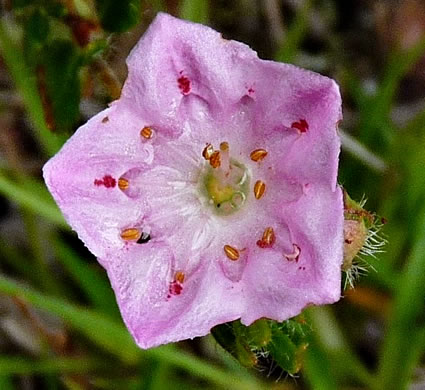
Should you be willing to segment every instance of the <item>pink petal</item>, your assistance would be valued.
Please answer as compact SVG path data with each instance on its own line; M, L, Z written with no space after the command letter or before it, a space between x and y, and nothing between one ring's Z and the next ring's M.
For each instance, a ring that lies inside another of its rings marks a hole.
M167 343L206 335L215 324L236 320L243 311L243 303L239 297L240 288L229 280L224 277L217 264L207 261L201 262L199 268L186 276L181 289L177 295L170 294L170 286L175 270L175 260L171 249L163 243L149 243L144 245L131 245L124 251L114 254L112 258L102 260L107 266L107 270L113 287L125 322L140 347L148 348Z
M317 305L331 303L339 300L341 279L343 210L342 193L339 188L334 192L329 191L325 186L312 186L307 193L295 203L288 205L283 212L286 222L291 232L291 239L300 249L300 254L298 260L289 260L285 258L285 250L259 250L251 257L248 265L245 270L243 281L248 302L248 309L241 317L243 324L249 324L259 318L264 317L282 321L299 314L304 307L310 304Z
M235 64L242 59L256 58L255 53L242 43L224 40L219 33L205 26L179 20L161 12L152 23L141 40L132 51L127 61L129 72L128 80L123 90L123 99L130 99L140 111L154 116L157 121L175 123L179 106L187 97L193 94L198 97L200 101L205 101L212 110L223 109L239 100L245 89L243 74L236 74L232 70ZM182 89L181 80L191 85Z
M44 178L49 189L62 211L66 219L95 256L103 257L110 251L124 246L119 231L141 220L143 212L140 206L122 192L118 187L118 178L131 167L145 167L152 158L153 149L141 141L139 131L146 123L143 119L123 105L116 104L92 118L71 137L59 153L46 164L43 170Z

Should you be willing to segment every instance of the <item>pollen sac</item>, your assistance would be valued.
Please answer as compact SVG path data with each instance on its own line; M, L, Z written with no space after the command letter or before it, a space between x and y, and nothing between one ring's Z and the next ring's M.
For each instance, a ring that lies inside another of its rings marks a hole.
M185 274L181 271L177 271L175 274L175 278L174 276L175 281L180 282L178 283L183 283L185 279Z
M119 178L118 183L118 187L123 191L128 189L129 187L129 181L127 179L123 178Z
M154 132L152 128L148 126L144 126L140 132L141 137L146 140L148 140L152 138L154 134Z
M235 248L229 245L225 245L224 247L224 251L226 255L230 260L234 261L238 260L240 255L238 250Z
M219 151L214 151L211 155L209 159L210 165L214 168L218 168L220 165L221 164L220 153Z
M276 240L275 234L273 228L271 227L267 227L264 232L262 238L262 239L257 241L257 246L259 246L261 248L268 248L272 247Z
M211 144L207 144L202 153L202 157L203 156L205 160L210 160L211 157L214 152L214 149L212 145Z
M140 230L136 228L129 228L123 230L120 235L123 240L128 241L138 241L142 234Z
M267 156L268 152L264 149L257 149L253 151L252 151L250 155L251 160L255 162L259 162L261 161Z
M261 198L264 194L266 189L266 187L265 183L260 180L257 180L254 186L254 195L257 200Z

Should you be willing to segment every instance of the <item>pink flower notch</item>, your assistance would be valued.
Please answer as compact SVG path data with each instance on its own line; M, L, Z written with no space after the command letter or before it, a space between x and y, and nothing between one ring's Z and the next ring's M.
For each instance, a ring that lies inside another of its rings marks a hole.
M341 266L343 255L343 208L342 193L336 182L340 144L336 126L341 117L341 101L338 87L331 79L290 65L262 60L245 44L223 39L219 33L205 26L180 20L160 13L127 59L129 73L120 99L87 122L44 167L45 181L68 222L107 271L125 323L140 347L145 348L207 334L213 326L240 318L246 326L263 317L281 321L297 315L305 306L332 303L340 298Z

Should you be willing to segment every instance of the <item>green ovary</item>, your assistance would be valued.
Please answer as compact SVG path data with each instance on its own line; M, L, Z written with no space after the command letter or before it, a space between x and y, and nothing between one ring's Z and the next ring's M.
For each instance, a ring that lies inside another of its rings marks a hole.
M248 195L249 187L249 177L246 168L241 164L232 160L231 159L230 168L228 172L223 172L223 170L206 166L203 177L201 190L208 200L208 202L217 214L222 215L228 215L240 210L243 206Z

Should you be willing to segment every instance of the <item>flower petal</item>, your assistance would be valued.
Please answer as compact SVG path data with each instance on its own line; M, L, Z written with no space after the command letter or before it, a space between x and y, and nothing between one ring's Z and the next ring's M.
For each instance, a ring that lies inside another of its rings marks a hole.
M256 58L256 54L247 46L241 43L223 39L219 33L208 27L174 18L170 15L159 13L141 40L132 51L127 61L129 72L128 79L123 90L123 98L133 101L133 105L143 112L156 116L157 121L175 123L179 106L185 98L192 94L207 102L211 110L221 110L239 100L244 93L245 88L243 73L237 74L233 71L235 64L243 58Z
M243 301L239 298L240 288L224 277L217 263L212 263L207 261L201 262L199 268L191 274L186 276L181 288L173 293L170 287L175 271L175 259L170 248L163 243L128 246L128 250L119 252L113 255L111 259L105 259L101 262L107 265L107 270L117 297L118 302L124 321L140 347L148 348L162 344L205 335L217 324L231 321L239 317L243 309Z
M123 173L134 166L143 169L152 158L153 149L147 144L141 141L139 131L147 122L123 105L115 104L91 119L86 125L82 126L64 146L58 154L45 165L43 172L46 183L68 222L95 255L103 258L111 249L124 246L120 234L121 229L131 226L141 220L143 213L142 208L118 188L118 180Z
M255 111L254 117L257 129L262 133L266 131L291 132L298 134L298 138L287 155L284 149L285 160L282 168L289 177L295 174L303 183L318 182L329 183L332 189L335 187L337 173L340 142L337 132L337 124L341 117L341 99L338 87L334 81L326 77L286 64L281 64L268 61L258 60L246 64L246 71L255 86L254 100L256 104L251 106ZM301 132L300 121L308 127L305 132Z
M273 250L258 251L251 258L245 270L243 281L247 298L247 312L242 315L242 322L247 325L262 317L283 321L298 314L306 305L333 303L340 298L341 269L342 255L343 215L342 191L338 188L334 193L330 191L324 186L317 186L309 189L307 193L295 203L288 205L283 213L287 224L291 232L291 238L300 250L299 257L295 258L285 258L285 253Z

